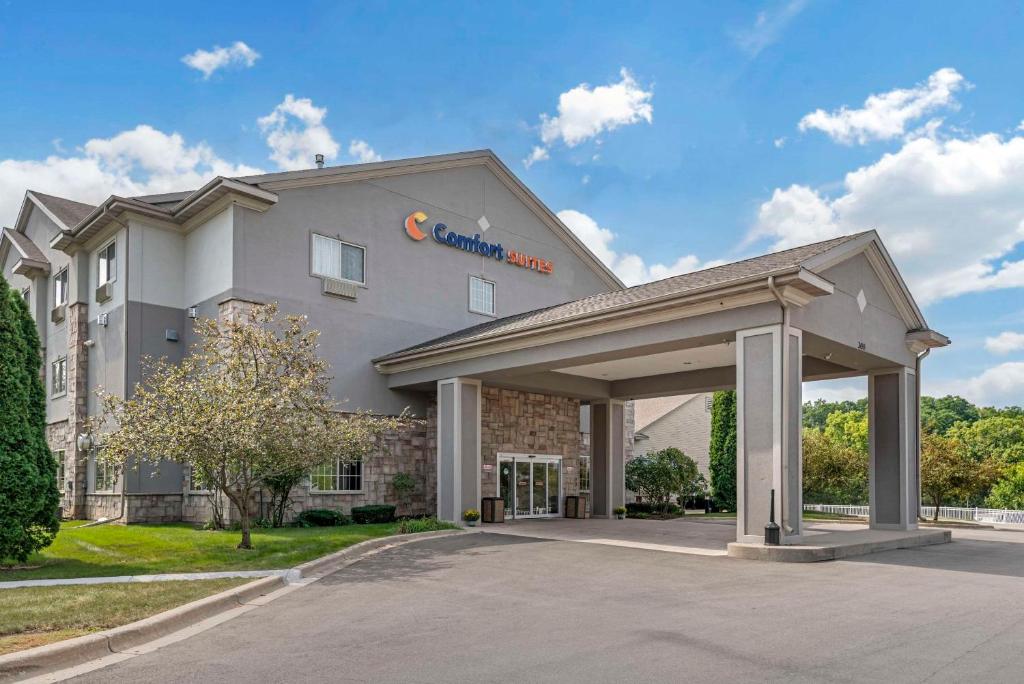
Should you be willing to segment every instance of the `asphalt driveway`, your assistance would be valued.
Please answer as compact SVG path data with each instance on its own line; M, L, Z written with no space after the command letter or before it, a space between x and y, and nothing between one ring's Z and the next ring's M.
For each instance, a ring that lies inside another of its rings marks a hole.
M816 564L778 564L484 533L438 539L388 550L197 636L74 680L85 682L224 682L253 681L409 682L836 681L1020 681L1024 655L1024 532L965 533L959 529L952 544L877 554L856 560Z

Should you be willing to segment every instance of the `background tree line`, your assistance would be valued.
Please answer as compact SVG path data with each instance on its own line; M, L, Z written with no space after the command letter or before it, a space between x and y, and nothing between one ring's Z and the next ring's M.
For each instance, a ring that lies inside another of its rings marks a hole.
M1013 406L1005 408L979 407L959 396L934 397L924 396L921 401L921 468L923 503L927 505L958 505L1024 509L1024 408ZM868 421L866 400L831 402L820 400L805 403L803 410L804 502L809 503L868 504ZM716 392L713 403L710 463L712 487L717 506L735 510L736 454L736 409L734 392Z

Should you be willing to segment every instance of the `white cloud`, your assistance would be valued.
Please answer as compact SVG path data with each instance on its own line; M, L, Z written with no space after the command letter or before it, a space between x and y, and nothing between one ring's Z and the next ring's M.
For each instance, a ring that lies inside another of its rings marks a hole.
M360 163L366 163L382 161L383 157L379 154L365 141L357 139L353 139L350 143L348 150L350 156L357 160Z
M702 265L699 259L694 255L683 255L669 265L658 263L647 265L640 256L630 253L621 253L615 250L612 243L616 240L616 234L606 228L599 226L595 220L586 214L572 209L558 212L558 218L604 263L628 286L631 286L693 271L719 263Z
M1004 355L1019 351L1024 351L1024 333L1005 331L994 337L987 337L985 340L985 349L994 354Z
M861 109L850 109L844 106L831 112L818 109L802 118L798 125L800 132L812 129L820 130L837 142L849 145L855 143L864 144L874 140L887 140L903 136L909 123L939 108L956 106L955 93L968 85L961 74L952 68L943 68L932 74L927 81L909 89L895 89L885 93L869 95Z
M774 9L758 12L754 24L748 28L732 32L732 39L737 46L751 57L755 57L767 47L778 41L789 23L799 15L808 4L808 0L790 0L778 4Z
M198 49L194 52L183 57L181 61L190 67L202 72L204 79L209 79L213 73L222 68L230 66L237 66L252 67L261 55L242 41L237 41L228 48L216 46L211 50Z
M769 237L778 249L872 228L877 229L921 304L966 293L1024 286L1024 260L1013 260L1012 252L1024 239L1024 136L1004 139L994 133L971 138L944 140L917 138L904 143L902 148L846 175L842 194L833 199L801 184L775 190L770 200L761 205L753 238Z
M620 82L594 87L583 83L561 94L559 99L557 116L542 114L540 128L542 145L534 147L529 157L524 162L528 167L537 161L548 159L548 149L559 141L571 148L620 127L645 122L649 124L653 121L652 91L639 85L627 68L620 69Z
M784 147L786 143L786 137L780 137L773 140L773 144L778 150Z
M53 155L37 160L0 159L0 221L8 225L14 221L26 188L85 202L98 203L112 194L128 196L195 189L214 176L239 176L260 173L260 169L244 165L233 164L218 157L205 141L189 146L180 134L163 132L147 125L141 125L108 138L89 139L74 155Z
M291 94L287 94L283 101L275 107L271 113L258 119L258 124L271 150L270 158L283 170L295 170L313 167L315 154L323 154L327 161L335 159L340 147L324 124L328 109L321 107L316 107L310 98L296 98Z
M528 169L536 162L545 160L549 158L549 154L547 148L540 146L534 146L531 151L530 155L524 160L524 166Z
M985 406L992 405L996 406L1021 405L1024 401L1024 362L1006 362L986 369L976 376L964 379L929 383L927 374L925 375L926 393L932 396L959 395L976 404Z
M1015 130L1020 131L1024 131L1024 120L1022 120L1018 125Z

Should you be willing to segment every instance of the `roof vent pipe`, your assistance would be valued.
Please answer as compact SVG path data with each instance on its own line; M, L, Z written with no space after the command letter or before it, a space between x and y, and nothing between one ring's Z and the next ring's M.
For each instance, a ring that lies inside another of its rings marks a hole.
M325 159L323 154L319 153L315 155L315 161L317 168L324 168Z

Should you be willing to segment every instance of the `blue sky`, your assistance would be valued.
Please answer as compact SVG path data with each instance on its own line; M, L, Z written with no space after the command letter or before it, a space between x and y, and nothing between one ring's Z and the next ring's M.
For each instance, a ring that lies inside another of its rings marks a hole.
M244 10L217 3L114 7L67 5L59 10L9 1L0 8L0 76L0 221L10 225L26 187L94 202L109 194L187 189L211 176L309 165L313 151L324 151L332 164L490 147L627 281L636 282L854 230L878 228L934 327L954 338L954 345L926 361L926 392L960 392L981 403L1024 404L1024 104L1023 11L1018 3L849 3L791 0L765 3L535 3L520 7L495 3L292 3L246 3ZM863 389L863 382L805 387L810 396L849 396Z

